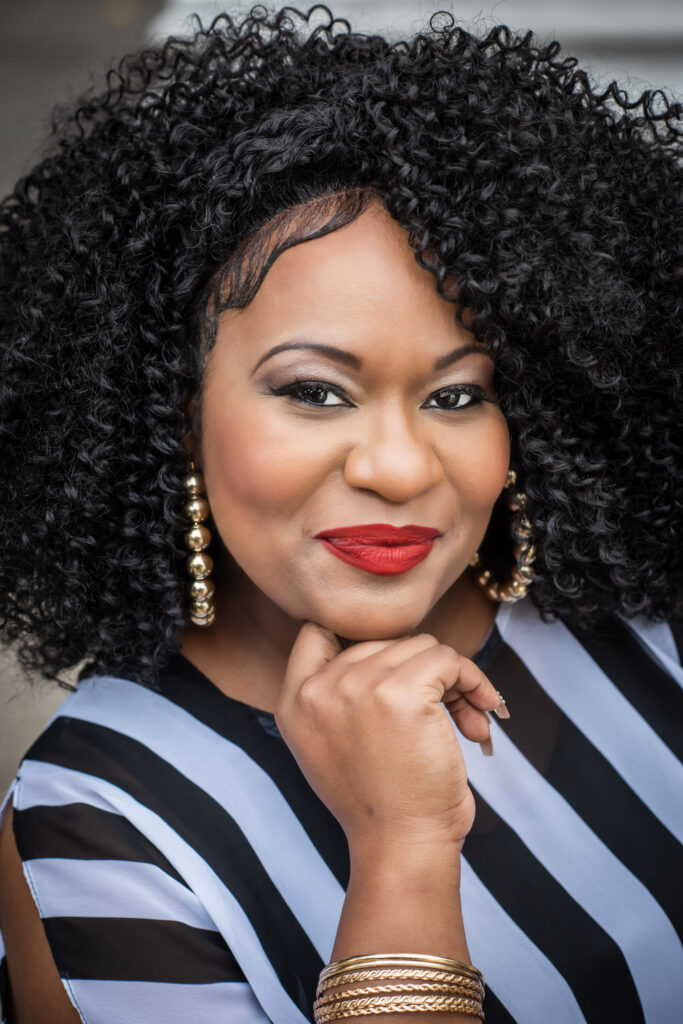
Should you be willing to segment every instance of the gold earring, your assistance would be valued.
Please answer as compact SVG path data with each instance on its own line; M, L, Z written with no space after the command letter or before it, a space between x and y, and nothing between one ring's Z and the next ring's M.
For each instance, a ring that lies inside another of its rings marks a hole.
M190 474L184 480L184 486L189 498L183 509L192 525L184 536L185 543L191 553L186 562L187 570L191 578L189 590L191 599L190 619L193 624L202 627L211 626L215 619L215 584L208 578L214 567L213 558L204 552L211 542L211 535L209 529L201 524L209 516L209 503L203 495L205 487L202 475L196 471L194 462L190 461Z
M499 602L512 603L525 597L530 583L536 578L533 569L535 550L531 538L531 524L525 512L526 494L507 491L506 500L509 508L515 513L511 525L511 534L515 542L514 553L516 564L513 568L509 579L502 583L492 582L490 570L485 569L477 551L469 563L473 568L483 570L475 577L477 582L486 592L490 598ZM509 469L504 488L509 489L516 484L517 478L515 470Z

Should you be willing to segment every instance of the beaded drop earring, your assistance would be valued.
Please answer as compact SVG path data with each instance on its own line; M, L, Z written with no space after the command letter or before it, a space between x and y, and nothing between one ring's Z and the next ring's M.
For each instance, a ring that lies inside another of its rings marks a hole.
M191 553L187 559L186 566L190 579L189 592L191 600L190 611L190 619L193 624L202 627L211 626L215 619L215 585L209 578L214 566L213 559L205 551L211 541L210 530L202 524L208 517L210 509L205 494L205 484L203 478L191 460L189 473L183 483L188 496L184 511L191 524L190 528L184 535L185 543Z

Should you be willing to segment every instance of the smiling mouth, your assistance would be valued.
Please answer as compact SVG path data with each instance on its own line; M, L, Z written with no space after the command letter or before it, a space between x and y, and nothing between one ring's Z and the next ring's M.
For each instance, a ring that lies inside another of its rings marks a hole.
M388 524L363 524L365 525L321 531L316 536L330 553L346 563L377 575L392 576L407 572L425 559L431 551L434 540L442 534L436 529L416 526L394 527Z

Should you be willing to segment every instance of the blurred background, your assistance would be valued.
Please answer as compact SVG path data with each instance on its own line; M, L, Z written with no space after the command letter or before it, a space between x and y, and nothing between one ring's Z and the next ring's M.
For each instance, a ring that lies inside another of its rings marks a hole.
M53 106L73 100L92 81L101 82L107 68L126 53L166 35L187 33L191 14L196 11L204 21L223 10L233 14L246 12L251 4L187 0L0 0L0 193L4 196L39 157ZM435 10L450 10L465 27L483 29L502 22L517 30L532 29L541 40L559 39L564 52L578 57L597 83L614 79L636 94L647 88L661 88L683 98L683 0L472 0L436 3L401 0L329 0L335 16L348 18L353 28L400 38L418 29ZM10 651L0 645L0 799L22 755L66 694L54 684L25 680Z

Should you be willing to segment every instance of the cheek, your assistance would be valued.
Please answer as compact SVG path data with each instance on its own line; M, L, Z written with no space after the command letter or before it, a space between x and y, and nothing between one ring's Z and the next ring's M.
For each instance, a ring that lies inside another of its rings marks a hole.
M473 425L472 430L458 435L458 443L447 451L444 456L451 478L456 482L463 508L482 513L490 510L505 484L510 458L510 437L506 421L498 408L493 408L493 414L482 424Z
M231 411L224 405L221 411L208 410L203 425L203 451L205 475L214 515L224 511L229 517L241 509L253 519L262 516L288 516L320 477L322 455L306 448L296 431L286 431L277 418L259 414L249 407Z

